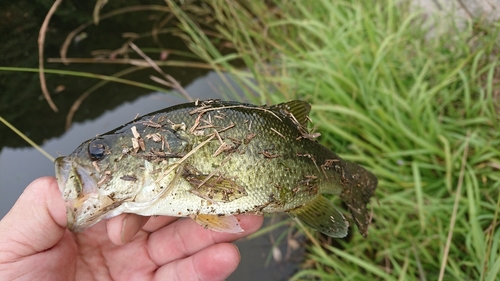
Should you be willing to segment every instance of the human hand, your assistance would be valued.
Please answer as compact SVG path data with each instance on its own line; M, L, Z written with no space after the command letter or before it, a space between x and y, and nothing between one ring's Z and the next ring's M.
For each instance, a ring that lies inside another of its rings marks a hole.
M102 221L81 233L73 233L66 229L66 208L55 179L51 177L45 177L36 180L28 186L11 210L0 222L0 279L13 280L223 280L235 270L240 260L239 252L235 245L228 243L255 232L261 225L263 220L262 216L238 216L241 226L245 231L241 234L219 233L204 229L192 220L160 216L156 217L145 217L129 214L124 214L106 221Z

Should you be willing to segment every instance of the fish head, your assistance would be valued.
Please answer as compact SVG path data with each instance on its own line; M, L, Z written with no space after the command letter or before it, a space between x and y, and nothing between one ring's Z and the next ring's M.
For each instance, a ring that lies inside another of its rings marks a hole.
M187 143L183 138L183 133L168 129L156 130L136 123L132 123L117 130L94 138L84 142L72 153L68 156L60 157L55 160L55 169L59 188L66 203L68 228L72 231L77 232L82 231L105 218L110 218L128 210L132 203L136 205L147 204L147 200L153 198L155 193L161 192L162 188L155 180L184 154L188 148Z
M106 136L101 136L87 141L82 144L70 155L62 157L58 157L55 161L55 168L58 185L62 195L66 203L67 215L67 227L72 231L77 232L82 231L96 223L106 216L124 202L138 188L130 184L118 184L117 181L125 175L130 170L140 168L128 163L125 166L119 161L125 154L122 147L115 137L111 138ZM129 181L133 185L134 181Z

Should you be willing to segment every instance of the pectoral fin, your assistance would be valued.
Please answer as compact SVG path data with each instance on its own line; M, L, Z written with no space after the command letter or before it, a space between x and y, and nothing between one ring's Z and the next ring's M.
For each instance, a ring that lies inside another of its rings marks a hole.
M234 233L239 233L245 231L241 227L236 217L232 216L228 216L208 215L201 214L197 215L193 215L192 218L199 224L205 228L219 232Z
M326 235L336 238L341 238L347 236L349 224L346 220L341 212L337 210L329 200L321 195L313 201L299 208L293 210L288 213L294 217L299 218L302 222Z
M201 175L183 175L184 179L188 181L192 187L191 192L206 200L217 203L218 202L226 203L242 197L247 195L247 194L244 188L231 179L217 176Z

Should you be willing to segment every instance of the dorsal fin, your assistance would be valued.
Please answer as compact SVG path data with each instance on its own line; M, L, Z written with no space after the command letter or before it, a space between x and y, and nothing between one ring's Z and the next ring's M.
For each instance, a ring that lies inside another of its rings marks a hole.
M294 100L287 102L278 104L270 107L271 110L276 110L290 114L292 114L295 119L299 122L299 124L305 128L307 128L308 116L311 109L311 105L307 102L299 100Z

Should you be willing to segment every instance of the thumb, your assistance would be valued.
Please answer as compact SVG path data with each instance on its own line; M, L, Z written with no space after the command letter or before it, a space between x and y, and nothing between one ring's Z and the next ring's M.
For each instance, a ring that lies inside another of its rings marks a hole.
M11 209L0 222L0 249L0 259L15 259L32 255L49 249L55 245L63 236L66 230L66 207L61 195L55 178L51 177L43 177L32 182L25 190Z

